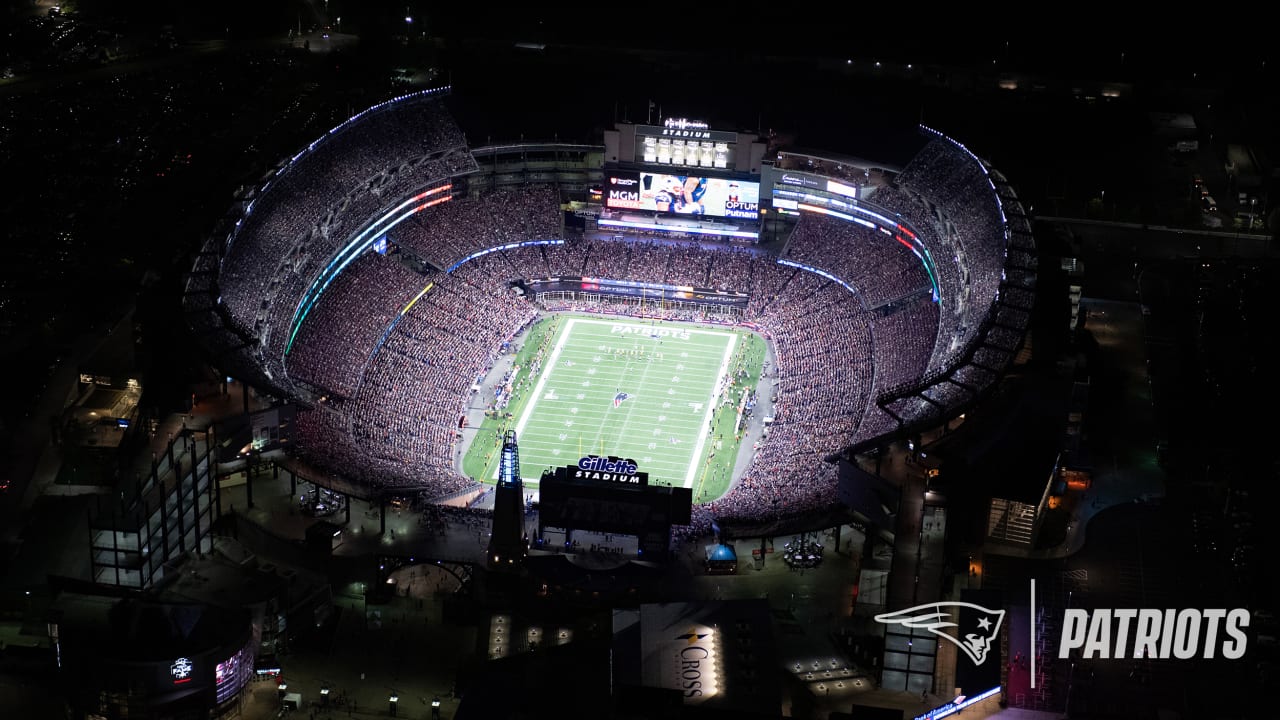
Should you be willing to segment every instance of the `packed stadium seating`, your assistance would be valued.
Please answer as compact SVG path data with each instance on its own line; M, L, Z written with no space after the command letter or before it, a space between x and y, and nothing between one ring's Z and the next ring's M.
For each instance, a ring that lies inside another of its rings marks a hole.
M879 441L913 423L934 421L974 400L998 378L1022 340L1032 305L1035 257L1029 224L1008 184L956 143L935 134L893 182L866 188L866 200L916 230L936 275L937 297L924 259L883 230L822 215L803 214L780 255L741 245L693 240L565 235L557 187L537 184L453 196L411 215L387 234L404 258L363 251L331 277L313 302L303 302L337 254L365 225L423 187L437 187L476 168L457 127L429 93L385 105L324 137L293 160L258 192L218 252L202 252L187 292L216 299L190 302L194 325L216 345L257 359L256 377L314 401L298 414L297 450L304 459L374 488L400 488L427 499L451 495L475 484L458 472L459 420L500 347L547 309L604 310L595 300L563 300L541 307L510 292L511 280L583 276L745 292L750 296L740 319L770 339L774 353L773 426L728 494L696 509L693 533L724 521L801 516L834 504L835 466L819 460L852 446ZM686 306L664 311L672 319L706 320ZM246 335L258 343L245 350Z

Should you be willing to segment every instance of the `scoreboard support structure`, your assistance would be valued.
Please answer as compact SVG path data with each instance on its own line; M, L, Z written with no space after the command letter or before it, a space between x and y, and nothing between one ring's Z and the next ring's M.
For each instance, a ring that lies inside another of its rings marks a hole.
M586 456L574 465L545 470L540 478L539 535L543 535L546 528L560 528L571 534L575 529L638 537L638 559L662 563L668 558L672 525L688 525L691 519L692 493L690 488L650 486L647 473L638 471L635 461L613 457Z

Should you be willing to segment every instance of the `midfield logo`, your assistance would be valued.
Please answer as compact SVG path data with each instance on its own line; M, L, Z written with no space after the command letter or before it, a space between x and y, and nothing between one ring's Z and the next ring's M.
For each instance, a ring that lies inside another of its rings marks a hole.
M923 629L956 645L977 665L983 664L987 658L1006 614L1004 610L994 610L971 603L950 601L922 605L895 612L876 615L874 620L886 624L900 624L906 627ZM974 609L975 625L971 628L962 628L960 622L960 608ZM958 638L943 631L948 628L957 628L956 634L963 633L963 638Z

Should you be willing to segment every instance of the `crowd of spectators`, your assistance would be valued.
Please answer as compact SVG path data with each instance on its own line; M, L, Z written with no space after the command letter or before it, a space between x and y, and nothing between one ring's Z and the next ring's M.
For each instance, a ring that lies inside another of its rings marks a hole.
M503 344L536 318L538 307L511 291L513 280L582 276L748 292L749 298L740 319L768 337L777 353L770 386L773 417L768 440L756 448L738 483L724 496L696 509L694 532L710 528L710 521L811 514L835 503L836 468L823 458L854 443L879 437L907 421L939 414L938 406L965 403L1008 361L1009 348L978 350L992 365L943 370L941 366L980 329L1015 345L1033 294L1026 290L1007 292L1004 320L993 325L991 310L1006 262L1006 230L984 166L949 142L937 139L926 146L892 185L876 186L872 201L908 220L925 235L936 264L942 302L935 302L922 260L887 233L861 225L805 214L788 241L783 257L830 273L856 290L787 264L760 249L696 240L563 238L558 190L548 186L508 188L442 203L414 215L389 234L394 243L438 268L424 273L369 252L334 278L300 330L289 360L289 374L338 395L336 400L299 413L299 449L304 457L375 487L409 489L426 499L455 495L475 485L457 470L461 418ZM433 102L416 118L393 105L365 119L360 134L341 131L323 141L327 152L304 155L260 194L237 233L218 280L231 316L270 339L266 348L283 350L296 303L271 303L273 297L300 299L322 263L369 217L423 178L446 178L467 163L448 151L461 136ZM568 298L550 309L619 310L620 305ZM920 392L877 404L881 392L915 383L933 383ZM691 305L665 309L674 319L711 320ZM527 240L555 240L550 244L503 249L472 257L477 252ZM1034 266L1029 238L1012 259ZM432 288L405 313L402 308L430 282ZM408 127L418 133L412 141L395 135ZM392 153L420 160L397 164Z
M256 192L230 239L220 273L221 292L229 311L247 325L255 325L265 277L262 268L298 261L299 246L305 235L339 215L344 215L344 199L386 186L386 174L416 168L419 160L465 146L463 135L434 96L419 96L371 110L357 122L339 128L320 139L289 162ZM325 232L320 234L329 237L337 233ZM368 215L353 220L363 222Z
M885 308L886 313L874 313L871 321L876 342L875 347L876 389L880 391L916 381L924 374L938 336L938 324L939 312L937 304L925 299L916 299L899 307Z
M558 192L553 186L528 186L521 188L505 188L490 192L476 200L456 198L418 213L389 233L390 239L444 270L478 251L522 241L558 239L562 235Z
M825 216L803 215L786 245L784 257L828 272L853 286L870 309L930 288L930 281L921 259L890 235L878 229Z
M367 252L335 279L301 325L288 358L289 374L315 386L344 397L352 397L360 383L360 377L382 338L399 312L430 280L393 258Z
M961 274L951 304L969 309L964 316L952 319L966 345L979 328L996 295L1001 280L1007 246L1006 230L995 191L983 164L952 142L937 138L925 146L897 178L897 186L915 197L917 202L931 207L933 216L942 220L944 229L939 238L941 247L950 249L949 253L934 252L934 257ZM944 363L948 358L935 359L935 365Z
M453 494L473 484L454 470L460 422L464 409L479 380L490 370L497 348L536 316L532 305L504 295L493 296L457 277L438 275L431 290L399 319L368 367L354 397L337 412L327 410L310 412L342 417L345 422L309 420L303 425L299 446L306 457L351 474L376 487L411 487L437 496Z
M343 197L316 225L303 236L270 275L270 280L260 298L254 327L263 340L265 362L283 356L292 328L297 301L313 283L318 275L340 249L354 237L371 218L380 216L402 201L403 197L426 185L434 184L454 173L465 171L475 165L469 153L452 151L440 156L402 164L381 174L368 184Z

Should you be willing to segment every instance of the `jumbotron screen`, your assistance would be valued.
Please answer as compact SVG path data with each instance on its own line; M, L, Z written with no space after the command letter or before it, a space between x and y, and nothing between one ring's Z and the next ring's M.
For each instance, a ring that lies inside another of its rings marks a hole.
M614 172L606 179L605 204L607 208L743 219L758 219L759 205L759 183L747 181L689 175L674 175L644 172L636 173Z

